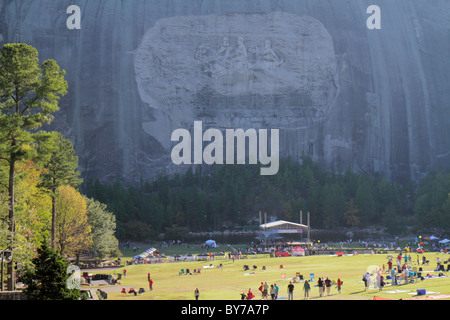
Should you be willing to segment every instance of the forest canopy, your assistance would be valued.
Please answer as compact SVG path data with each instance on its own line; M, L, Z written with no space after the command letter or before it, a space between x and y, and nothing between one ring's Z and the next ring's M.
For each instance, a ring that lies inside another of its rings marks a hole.
M115 213L117 221L117 236L121 239L133 239L137 240L154 239L161 233L180 234L190 231L194 232L232 229L236 227L256 227L260 211L276 218L292 221L299 221L299 211L311 213L311 227L333 229L344 227L359 227L376 226L385 227L387 232L394 234L401 233L405 226L416 227L420 226L450 228L450 173L429 173L420 185L409 184L403 185L393 183L381 175L358 174L349 169L342 172L328 171L305 156L300 162L290 159L281 159L279 174L272 176L260 176L258 166L240 165L197 167L198 170L189 169L183 174L168 175L163 173L153 181L131 186L123 186L118 179L114 184L103 184L98 181L88 180L84 187L87 195L108 205L109 210Z

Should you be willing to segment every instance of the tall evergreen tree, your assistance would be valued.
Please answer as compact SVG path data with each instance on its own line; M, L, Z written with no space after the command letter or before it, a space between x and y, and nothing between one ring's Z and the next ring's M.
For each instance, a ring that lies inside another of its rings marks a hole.
M355 204L360 210L360 216L362 224L370 224L374 223L373 218L375 211L375 204L374 193L372 187L372 182L368 176L361 176L360 181L358 187L356 191L355 200Z
M21 281L26 285L24 291L28 299L33 300L76 300L80 298L80 289L70 289L67 285L67 281L70 276L67 271L68 267L68 263L63 259L59 252L53 249L48 245L45 239L37 251L37 255L32 261L33 265L26 268Z
M15 230L15 219L14 215L15 205L14 183L15 177L15 167L18 160L30 158L33 153L33 131L39 129L43 124L51 122L53 118L52 114L59 109L58 102L61 96L67 93L67 83L64 79L65 71L61 71L56 62L50 59L39 65L38 53L36 49L29 45L21 43L11 43L3 46L0 50L0 146L1 160L7 164L8 171L9 217L9 231L13 238ZM8 266L9 280L8 289L12 289L14 281L12 262ZM14 239L10 239L11 244Z
M336 228L342 226L342 222L344 217L345 207L345 201L342 190L339 184L335 183L333 184L327 184L323 189L323 203L324 223L326 227L332 228Z
M37 143L40 156L42 158L41 163L45 169L41 177L41 181L38 187L41 187L48 191L52 199L52 214L51 237L51 244L52 248L56 248L55 226L56 218L56 209L55 205L56 199L56 191L60 186L67 185L74 187L78 186L82 181L79 177L79 171L77 171L78 163L78 158L75 153L73 146L70 140L64 138L62 134L55 132L45 133L47 132L40 132L37 136Z

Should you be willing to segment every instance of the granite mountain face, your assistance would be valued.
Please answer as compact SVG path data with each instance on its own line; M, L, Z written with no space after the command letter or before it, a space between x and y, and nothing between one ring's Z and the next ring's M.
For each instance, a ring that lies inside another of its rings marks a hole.
M62 100L52 127L71 139L76 148L84 178L98 178L103 181L113 181L116 177L127 183L151 178L160 171L171 172L185 169L171 163L171 133L178 128L192 129L194 121L202 121L204 126L221 129L233 128L280 129L280 156L298 158L304 154L328 167L341 168L351 167L360 172L379 172L393 180L417 179L430 170L449 167L450 159L450 62L450 2L419 0L375 1L381 11L381 29L371 30L366 26L368 1L340 0L243 1L159 0L108 1L11 0L0 2L0 45L9 42L25 42L37 48L41 60L52 58L67 72L69 92ZM68 30L66 9L73 4L81 8L81 29Z

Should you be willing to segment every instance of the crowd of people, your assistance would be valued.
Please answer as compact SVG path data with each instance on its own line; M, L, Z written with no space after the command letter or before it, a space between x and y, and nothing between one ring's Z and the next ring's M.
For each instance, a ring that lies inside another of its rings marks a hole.
M386 256L387 261L380 267L367 271L362 277L364 284L365 290L374 289L381 291L387 285L393 286L405 283L410 283L418 280L422 275L422 281L426 273L421 272L423 266L429 266L431 263L424 252L416 252L408 250L404 251L399 251L395 254ZM304 299L309 299L311 296L319 298L342 293L343 281L339 278L321 277L314 279L313 273L311 278L303 281L303 277L297 279L298 276L287 283L283 281L281 297L279 296L280 288L276 283L272 283L265 281L260 283L257 290L248 289L240 294L242 300L274 300L283 299L294 300L294 290L297 296L301 294ZM239 253L255 252L260 253L266 250L278 250L274 243L272 246L263 247L253 242L247 249L243 248L238 248L241 250L232 249ZM450 259L437 257L436 262L436 267L434 271L443 270L444 264L448 272L450 268ZM149 291L153 290L153 282L149 273L148 277ZM132 243L125 243L124 245L139 251L138 246ZM195 287L194 294L195 299L199 299L200 293L199 289ZM231 253L227 257L231 260L237 259L235 255ZM214 253L209 253L209 260L214 260ZM127 271L124 268L122 277L126 278ZM168 245L182 245L177 242L173 242ZM253 266L254 272L257 266ZM264 266L262 270L266 270ZM446 250L443 255L447 253Z
M430 262L423 253L421 258L418 253L415 261L413 261L411 255L399 253L395 258L391 255L387 256L387 263L382 265L382 268L377 268L371 272L367 271L362 278L366 290L373 288L382 291L384 286L387 284L387 280L390 280L390 285L394 286L402 284L412 283L418 279L423 280L425 276L432 276L428 273L427 275L423 274L421 267L430 265ZM437 257L436 262L436 267L433 271L444 271L444 264L450 262L450 258L447 260Z
M421 266L428 266L430 262L425 255L419 256L418 254L415 261L413 261L411 255L406 253L399 253L396 257L389 255L387 257L387 262L380 268L368 271L363 275L362 280L364 283L365 290L374 289L382 291L384 286L388 284L387 280L390 280L389 284L393 286L415 282L419 278L423 279L429 275L421 274ZM304 299L309 299L311 291L313 286L318 288L318 296L322 297L331 295L332 286L336 285L337 293L341 293L343 282L339 277L335 282L328 277L319 277L314 285L315 280L312 278L309 280L303 280L302 285ZM242 293L240 297L244 300L260 299L265 300L277 300L279 288L276 284L270 285L267 282L261 283L258 289L259 293L259 297L254 294L250 288L247 293ZM439 271L443 269L444 264L449 263L450 270L450 259L444 259L436 257L436 267L433 271ZM287 286L287 299L292 301L296 282L291 280Z

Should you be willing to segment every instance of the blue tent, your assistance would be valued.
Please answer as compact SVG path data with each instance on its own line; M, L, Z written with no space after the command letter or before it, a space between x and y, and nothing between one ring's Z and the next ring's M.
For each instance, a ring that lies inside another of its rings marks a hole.
M204 243L208 246L211 247L215 247L217 246L215 241L213 240L208 240Z
M155 248L150 248L148 249L144 252L140 254L133 257L134 259L145 258L146 258L154 253L153 252L157 251L156 250Z

